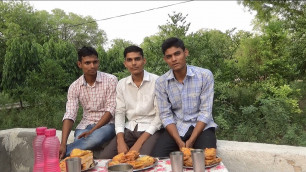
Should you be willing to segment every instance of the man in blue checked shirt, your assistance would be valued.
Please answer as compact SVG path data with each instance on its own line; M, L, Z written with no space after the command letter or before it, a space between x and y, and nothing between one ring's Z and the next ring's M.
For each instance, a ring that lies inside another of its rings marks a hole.
M214 91L214 80L212 72L210 70L186 64L186 59L189 54L188 50L186 49L182 40L174 37L172 37L164 41L162 45L162 50L164 55L163 59L171 69L156 80L155 90L161 121L166 130L163 133L156 144L153 152L153 156L158 157L168 157L170 152L179 150L183 147L200 149L209 148L216 148L216 142L215 129L217 125L214 121L212 115L212 111Z

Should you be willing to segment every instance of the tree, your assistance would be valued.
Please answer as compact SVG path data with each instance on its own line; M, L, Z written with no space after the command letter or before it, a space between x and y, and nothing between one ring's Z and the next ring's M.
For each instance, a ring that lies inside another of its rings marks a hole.
M91 46L95 47L102 46L106 43L107 39L106 34L104 31L98 28L98 24L96 22L93 18L89 16L83 17L79 15L72 13L66 14L63 10L59 9L55 9L53 10L52 11L52 15L49 24L55 28L55 31L60 39L67 41L69 41L75 45L75 47L79 49L83 46Z

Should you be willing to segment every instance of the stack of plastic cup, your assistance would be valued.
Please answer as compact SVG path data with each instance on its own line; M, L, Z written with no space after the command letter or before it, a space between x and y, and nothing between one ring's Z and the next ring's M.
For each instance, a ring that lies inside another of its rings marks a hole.
M36 129L36 133L37 135L34 140L33 143L34 159L34 163L33 172L44 172L44 159L43 146L43 142L45 138L45 129L46 131L47 127L39 127L37 128Z
M59 161L59 152L60 144L59 140L56 135L56 130L54 129L48 129L46 130L45 131L45 136L46 136L43 143L44 159L44 172L60 172Z

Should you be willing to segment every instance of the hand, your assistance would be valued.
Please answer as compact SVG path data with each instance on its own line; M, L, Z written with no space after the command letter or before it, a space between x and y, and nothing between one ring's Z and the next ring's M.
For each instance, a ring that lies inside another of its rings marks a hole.
M186 141L186 148L192 148L194 143L194 142L189 139L189 140Z
M66 153L66 146L64 143L63 145L61 144L59 151L59 159L63 159Z
M83 136L85 138L89 136L92 132L90 131L85 131L87 132L83 132L80 136L79 134L78 139L82 138Z
M118 154L119 154L123 152L123 153L127 153L129 150L129 148L125 142L124 141L120 143L119 142L117 146Z

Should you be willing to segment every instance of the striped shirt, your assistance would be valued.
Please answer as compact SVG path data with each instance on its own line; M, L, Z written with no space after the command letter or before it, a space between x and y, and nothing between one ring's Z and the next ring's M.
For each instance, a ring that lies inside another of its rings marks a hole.
M191 125L195 126L198 120L206 124L204 130L213 127L217 127L217 125L214 121L212 116L212 112L214 89L214 81L213 74L208 69L204 69L199 67L187 65L187 72L186 76L183 81L183 84L178 82L175 78L172 70L170 70L166 73L157 79L155 89L157 101L160 113L160 118L164 127L170 124L176 124L178 131L179 135L183 137L186 133Z
M116 105L116 86L118 82L117 78L113 75L97 71L97 75L96 80L93 86L90 86L86 81L83 75L71 84L69 88L67 98L68 100L66 104L66 112L64 115L63 120L68 119L75 121L76 119L79 106L79 103L83 106L83 115L82 119L78 125L76 129L84 129L90 124L95 124L99 121L106 111L110 112L114 116ZM113 123L114 121L113 119L109 122Z

